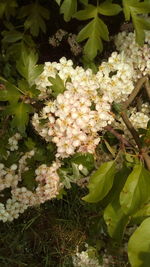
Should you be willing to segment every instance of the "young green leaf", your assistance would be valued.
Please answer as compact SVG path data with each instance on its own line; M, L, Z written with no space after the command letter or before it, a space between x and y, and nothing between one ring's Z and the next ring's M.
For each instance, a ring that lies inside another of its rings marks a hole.
M56 96L64 92L66 89L64 85L64 82L63 81L57 73L55 78L51 77L48 78L52 85L51 87L52 91L52 95L55 97L58 97Z
M5 110L5 114L14 116L13 117L12 122L12 126L18 129L18 131L24 134L26 127L27 124L29 119L29 113L33 112L33 109L31 105L23 103L24 102L20 102L18 103L7 106L7 109Z
M87 202L94 203L99 201L103 199L107 194L110 190L113 184L114 177L115 173L115 163L114 161L110 161L101 165L97 171L90 177L89 186L88 184L89 194L82 198Z
M106 0L105 2L101 3L98 7L98 12L103 15L110 16L117 15L122 9L120 6L120 5L112 3L112 0Z
M128 244L128 256L132 267L149 267L150 261L150 218L146 218L142 223L136 230L131 237Z
M136 224L138 224L142 222L146 217L150 217L150 201L148 201L148 202L144 204L141 208L141 209L138 210L132 217L132 222Z
M120 203L124 212L124 213L129 215L135 213L144 203L150 199L150 194L149 190L150 186L150 172L143 167L142 165L138 164L136 164L133 170L129 176L122 191L120 195Z
M140 2L136 0L123 0L123 9L125 17L126 20L130 20L130 16L132 19L136 34L136 40L140 46L144 44L145 37L145 33L144 30L150 30L150 23L149 18L145 18L138 16L141 14L148 14L150 11L150 2L145 0L146 1Z
M64 0L60 8L60 13L63 14L64 14L64 19L66 22L70 21L70 20L72 16L77 10L77 0L70 0L72 1L68 0Z
M130 171L127 167L123 167L115 176L115 180L117 181L117 187L115 192L114 190L114 195L112 200L110 204L108 205L104 211L104 219L107 225L108 231L110 236L115 239L117 240L121 240L124 232L124 230L129 220L129 216L125 214L124 213L120 205L119 200L120 191L121 191L130 172Z
M39 31L42 30L45 34L46 30L46 27L45 20L48 20L49 18L49 10L45 8L36 1L28 5L22 7L20 11L19 18L23 18L27 17L24 23L24 26L26 30L30 29L30 31L33 36L37 36L39 35Z
M38 56L34 51L30 50L29 52L25 46L22 47L21 55L20 59L17 62L16 66L18 71L28 82L31 87L34 83L36 78L42 73L43 69L43 65L37 65L38 57Z

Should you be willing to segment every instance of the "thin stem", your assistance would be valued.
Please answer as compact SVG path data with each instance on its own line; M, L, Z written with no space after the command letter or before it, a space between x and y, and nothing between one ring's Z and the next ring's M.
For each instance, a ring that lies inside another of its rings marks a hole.
M131 146L131 144L120 134L114 129L110 126L106 126L105 129L106 130L112 133L122 144L127 146Z
M133 101L137 95L140 91L143 85L147 80L147 76L142 77L140 80L139 79L134 89L130 95L127 101L125 102L124 103L124 109L126 109Z
M145 82L145 87L149 100L150 98L150 83L148 77Z

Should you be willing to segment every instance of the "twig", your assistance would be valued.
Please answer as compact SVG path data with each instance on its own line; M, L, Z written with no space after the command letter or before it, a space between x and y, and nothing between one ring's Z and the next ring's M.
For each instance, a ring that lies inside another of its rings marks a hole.
M120 134L114 129L110 126L106 126L105 129L106 130L112 133L122 144L127 146L131 146L131 144Z
M126 111L123 111L120 113L123 120L128 129L132 135L139 149L140 149L142 148L139 136L137 132L128 118L125 112Z
M127 101L125 102L124 103L124 109L126 109L133 101L137 95L140 91L143 85L147 80L147 76L145 76L140 79L139 80L136 85L134 89L130 95Z
M150 98L150 85L148 77L145 82L145 87L149 100Z

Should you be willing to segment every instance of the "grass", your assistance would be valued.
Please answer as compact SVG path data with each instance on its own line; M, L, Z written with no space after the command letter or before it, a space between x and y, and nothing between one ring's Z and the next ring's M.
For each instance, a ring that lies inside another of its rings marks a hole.
M97 244L103 255L104 248L110 241L104 233L105 228L102 220L102 216L97 205L86 204L81 200L81 196L85 194L75 186L70 190L63 200L56 200L52 201L33 209L28 209L19 219L14 221L11 223L0 223L0 267L50 267L72 267L72 259L71 257L75 252L77 246L82 249L84 247L84 243L87 242L93 245ZM116 261L116 265L111 266L120 266L125 267L125 265Z

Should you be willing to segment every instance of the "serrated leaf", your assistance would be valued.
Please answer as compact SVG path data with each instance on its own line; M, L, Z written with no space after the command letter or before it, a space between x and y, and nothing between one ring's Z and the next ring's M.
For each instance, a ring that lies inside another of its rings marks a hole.
M60 13L63 14L64 14L64 19L66 22L70 21L70 20L72 16L77 10L77 0L70 0L72 1L68 0L64 0L60 8Z
M73 15L73 18L75 18L79 20L85 20L93 18L97 15L97 7L89 4L89 5L86 6L86 9L82 10L81 10L77 12Z
M17 130L23 134L24 134L26 127L27 124L29 120L29 113L33 112L33 109L31 105L23 103L24 102L21 102L14 104L6 107L8 108L5 110L5 114L12 115L13 115L12 123L12 127L19 129Z
M90 177L88 188L89 190L89 194L84 197L83 196L83 200L87 202L94 203L98 202L104 198L107 195L111 188L112 187L115 173L115 163L114 161L110 161L101 165L99 169Z
M57 73L55 78L51 77L48 78L49 82L50 81L52 85L50 86L52 90L52 95L56 97L58 97L56 96L64 92L66 89L64 85L64 82L63 81Z
M131 237L128 244L128 256L132 267L149 267L150 261L150 218L146 218L142 223L136 230Z
M80 42L88 38L89 38L85 45L84 50L85 56L86 54L91 61L96 55L99 50L101 52L103 48L103 44L102 43L101 38L107 41L109 40L109 34L108 29L104 22L97 16L94 19L86 25L79 33L77 37L77 41Z
M144 44L145 34L144 30L150 30L150 23L149 18L143 18L138 15L143 14L148 14L150 11L150 2L145 0L146 1L140 2L136 0L123 0L123 10L125 15L125 19L129 21L131 16L132 18L132 19L136 34L136 40L140 46Z
M22 40L23 36L23 33L20 32L15 30L12 30L8 31L3 31L2 33L3 37L2 42L7 43L12 43L16 42L20 40Z
M135 213L144 203L150 199L150 194L149 190L150 186L150 172L143 167L142 165L138 164L137 164L129 176L122 191L120 195L120 203L124 212L124 213L129 215Z
M101 3L98 7L98 12L103 15L110 16L117 15L122 9L120 6L120 5L112 3L112 0L106 0L105 2Z
M44 20L48 20L49 18L49 10L45 8L36 1L36 2L33 3L22 7L20 11L19 18L22 18L27 17L24 23L25 29L30 29L31 34L34 36L38 36L39 34L40 28L45 34L46 30L46 25Z
M124 213L120 205L119 200L120 191L121 191L128 176L130 172L130 171L128 168L124 167L115 175L115 180L117 181L116 188L117 186L116 191L113 192L113 197L112 201L108 205L104 211L104 219L107 225L109 235L113 238L117 240L121 240L124 232L124 230L129 220L129 216L125 214Z
M5 87L5 89L1 89L0 92L0 101L9 101L10 105L11 104L18 102L18 98L19 99L21 95L16 86L15 86L6 80L2 77L0 77L0 81L2 81L4 83Z
M36 78L42 73L43 69L43 65L37 65L38 57L37 53L31 50L28 51L26 47L24 45L22 48L21 55L20 59L17 62L16 66L18 71L28 82L31 87L34 83Z

